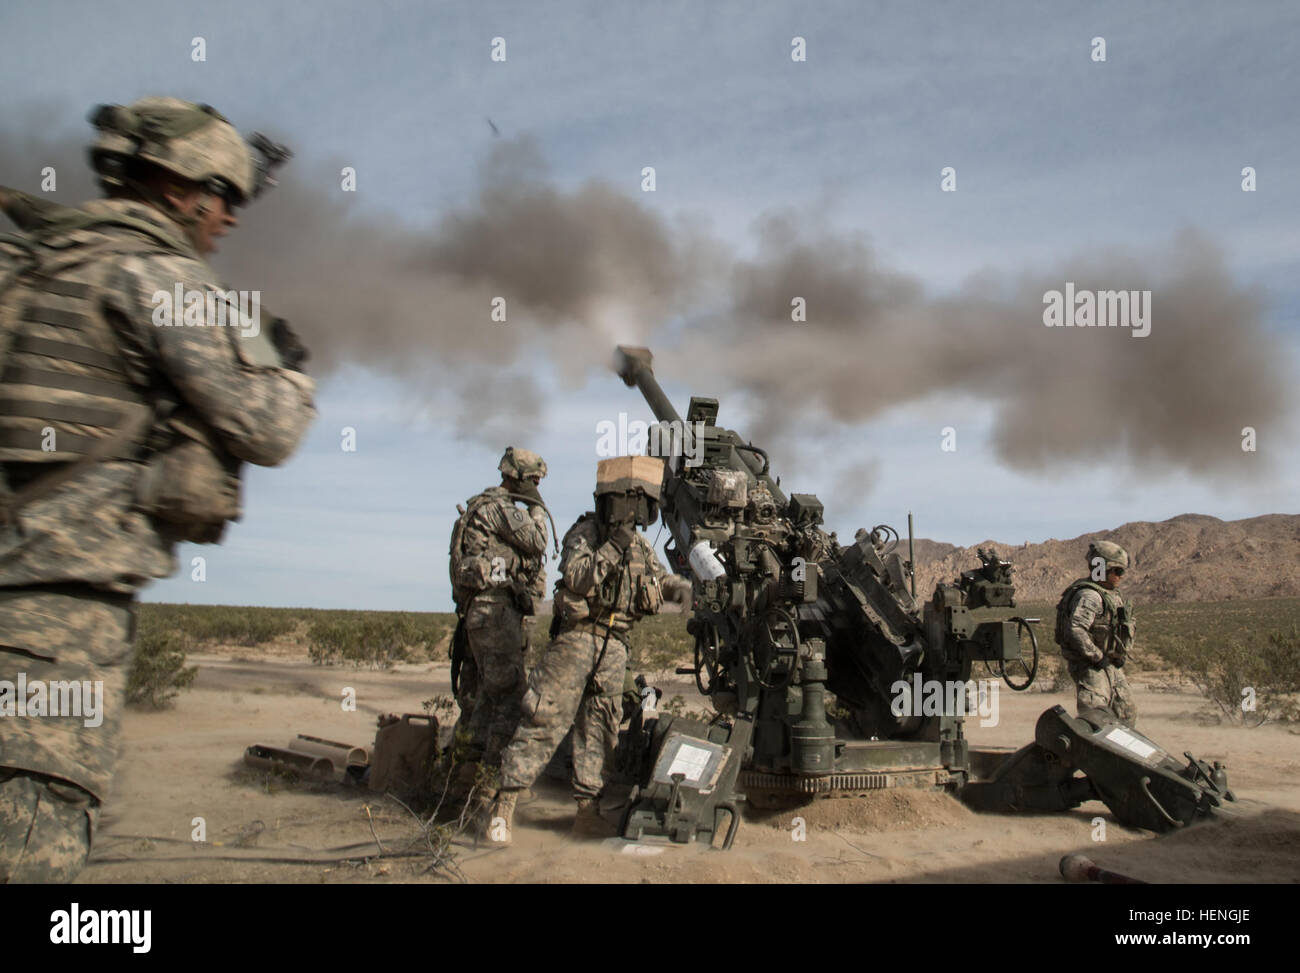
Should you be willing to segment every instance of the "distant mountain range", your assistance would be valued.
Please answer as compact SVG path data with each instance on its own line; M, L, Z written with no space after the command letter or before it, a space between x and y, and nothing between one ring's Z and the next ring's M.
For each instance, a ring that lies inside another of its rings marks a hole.
M1184 514L1162 522L1135 522L1065 540L1052 539L1042 543L1012 545L990 540L967 548L923 539L916 540L916 588L918 599L927 600L937 582L951 579L979 565L976 548L990 549L1013 563L1018 602L1055 601L1069 582L1087 573L1086 554L1090 541L1109 540L1118 543L1129 553L1131 562L1120 593L1145 602L1174 601L1208 601L1283 596L1300 597L1300 515L1272 514L1229 522L1208 515ZM899 549L906 558L906 536Z

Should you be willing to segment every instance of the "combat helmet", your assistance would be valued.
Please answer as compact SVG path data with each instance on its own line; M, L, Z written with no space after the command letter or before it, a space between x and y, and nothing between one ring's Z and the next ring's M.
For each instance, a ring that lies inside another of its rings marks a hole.
M292 156L288 149L255 132L247 144L230 122L213 107L169 97L150 96L126 106L100 104L88 117L99 133L89 150L91 163L105 188L124 185L129 181L129 163L136 160L146 162L206 187L238 204L247 203L274 182L271 171ZM254 160L253 148L262 158Z
M1117 568L1127 571L1129 564L1129 557L1126 551L1116 543L1108 541L1097 541L1090 544L1087 555L1088 564L1091 566L1096 558L1101 558L1105 563L1107 570Z
M545 477L547 473L547 465L541 456L529 450L511 446L506 448L498 467L503 476L518 480L522 480L531 476L536 476L539 480Z

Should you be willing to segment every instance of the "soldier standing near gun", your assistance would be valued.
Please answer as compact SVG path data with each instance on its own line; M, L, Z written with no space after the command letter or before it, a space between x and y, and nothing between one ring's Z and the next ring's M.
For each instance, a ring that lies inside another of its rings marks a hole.
M540 663L529 673L520 726L502 755L501 786L484 818L484 833L493 843L509 844L518 794L536 780L568 730L573 727L573 793L578 806L573 828L575 835L613 834L600 815L599 802L607 764L616 746L628 653L628 633L637 619L660 611L666 590L679 600L691 590L689 582L669 574L638 529L656 522L663 475L663 460L639 456L604 460L597 466L596 511L583 514L564 537L559 579L555 587L552 639Z
M499 465L502 482L469 500L453 530L450 550L452 590L459 622L452 643L452 682L461 711L440 769L453 801L463 800L475 782L479 764L494 770L500 763L500 753L518 726L519 706L525 687L524 659L528 644L528 627L537 603L545 594L546 510L537 486L548 470L542 457L530 451L509 446Z
M107 198L73 209L5 190L0 203L23 232L0 243L0 671L10 683L102 685L100 726L69 714L6 717L0 724L0 881L68 881L78 875L89 853L100 806L109 792L118 749L128 669L133 653L135 592L149 580L174 573L176 542L215 543L240 512L239 479L243 462L272 467L290 457L314 416L312 380L300 372L307 352L283 320L268 326L239 314L203 257L237 220L233 209L257 196L288 151L254 135L253 145L266 156L260 166L236 130L211 107L155 96L127 106L102 106L90 117L99 132L90 154ZM157 294L198 294L197 307L172 307L169 321Z
M1135 726L1137 712L1123 668L1133 643L1134 631L1130 610L1116 590L1129 564L1129 558L1125 550L1113 542L1099 541L1090 546L1087 554L1091 575L1074 582L1065 590L1057 607L1056 638L1077 688L1077 714L1080 718L1115 719L1131 727Z

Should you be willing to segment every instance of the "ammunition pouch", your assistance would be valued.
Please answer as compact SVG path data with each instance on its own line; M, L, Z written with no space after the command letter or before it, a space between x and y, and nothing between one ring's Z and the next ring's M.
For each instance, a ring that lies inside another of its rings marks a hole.
M241 462L227 452L211 431L201 426L196 419L188 417L169 420L175 435L171 442L148 456L137 482L135 500L138 509L177 528L177 539L198 543L217 543L222 536L226 522L240 519L241 513Z
M491 566L488 558L480 555L467 555L462 558L457 566L456 574L454 581L457 589L466 593L470 597L494 586L491 580Z
M659 583L651 576L634 576L635 594L635 606L638 614L656 614L663 605L664 597Z

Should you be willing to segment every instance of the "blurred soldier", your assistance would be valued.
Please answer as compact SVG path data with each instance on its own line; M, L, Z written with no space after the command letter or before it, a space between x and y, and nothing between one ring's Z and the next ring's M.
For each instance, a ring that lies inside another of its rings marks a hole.
M135 592L150 580L174 573L176 542L216 543L228 521L240 518L239 482L242 463L273 466L290 457L313 417L313 382L299 370L307 354L286 324L237 306L203 258L237 221L233 209L257 195L287 151L253 136L266 158L260 165L231 124L211 108L169 98L146 98L128 107L103 106L90 116L99 133L90 155L107 197L74 210L8 191L0 202L23 233L0 242L0 659L0 881L68 881L79 873L89 852L99 809L109 791L118 749L126 680L133 650ZM34 685L50 694L65 685L82 689L83 703L101 691L99 715L90 719L65 697L59 714L33 715Z
M573 793L578 804L573 833L591 835L614 833L600 816L599 802L607 764L617 743L628 654L628 633L637 619L661 610L666 589L678 601L690 591L689 581L669 575L644 537L636 531L656 522L664 467L661 459L638 456L604 460L598 465L595 512L583 514L564 537L559 579L555 587L552 639L540 663L529 673L520 726L501 757L501 786L483 822L488 840L508 845L518 794L536 780L570 727L573 731Z
M1137 711L1123 668L1133 643L1134 627L1128 607L1116 590L1129 564L1128 554L1118 544L1100 540L1088 548L1090 576L1073 582L1064 592L1057 607L1056 638L1077 688L1077 709L1079 717L1105 721L1116 720L1135 727Z
M537 486L548 470L543 459L531 451L509 446L498 467L503 481L470 500L453 529L450 554L453 594L459 621L453 641L453 676L461 713L440 771L451 776L449 796L455 801L463 798L475 780L478 764L494 769L500 765L500 753L518 726L520 701L525 690L525 656L535 603L545 595L546 511Z

